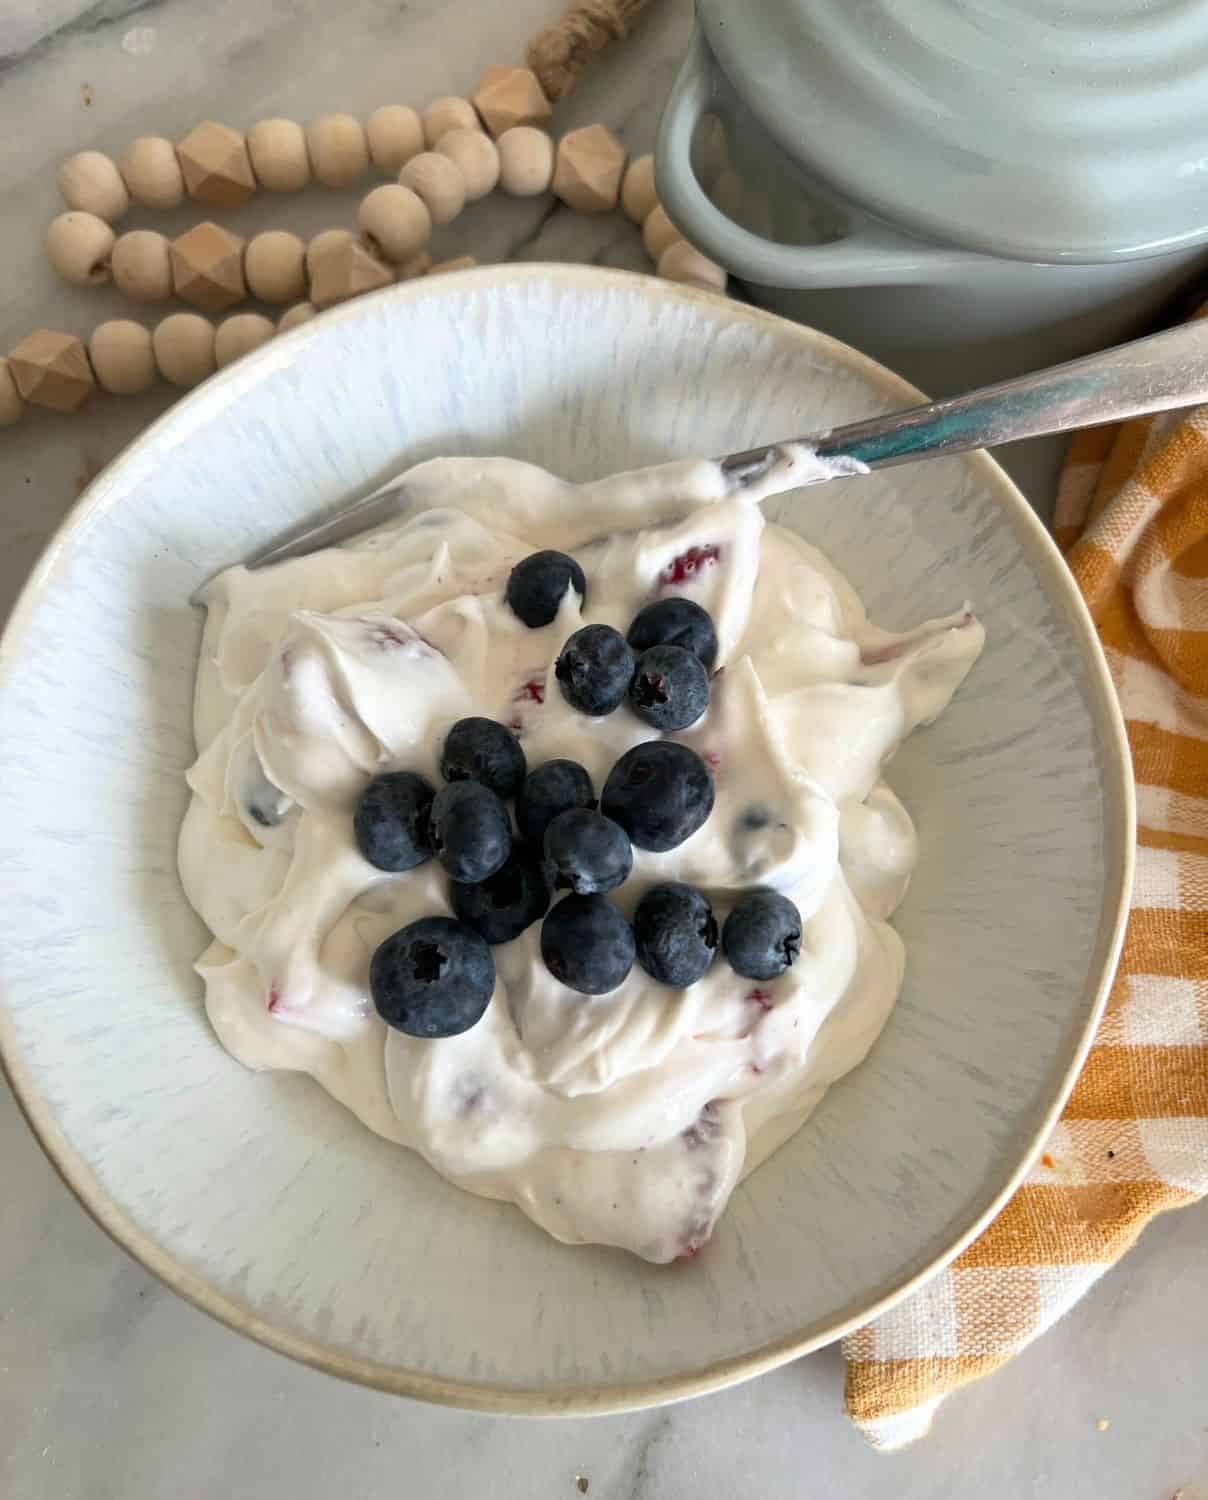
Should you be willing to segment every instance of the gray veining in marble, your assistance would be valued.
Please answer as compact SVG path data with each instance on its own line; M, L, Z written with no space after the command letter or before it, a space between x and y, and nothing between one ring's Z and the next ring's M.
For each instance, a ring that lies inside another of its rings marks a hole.
M1068 1318L1008 1368L944 1406L929 1441L895 1458L872 1454L841 1414L841 1362L833 1349L735 1390L676 1408L626 1417L538 1424L424 1408L344 1385L285 1361L213 1324L160 1286L102 1237L53 1176L7 1094L0 1091L0 1495L6 1500L178 1500L406 1496L579 1497L579 1475L605 1500L899 1495L904 1500L963 1494L1154 1500L1208 1500L1208 1408L1204 1403L1208 1314L1207 1208L1167 1215ZM558 0L251 0L0 0L0 235L5 273L0 289L0 347L40 324L81 333L123 307L116 295L67 289L53 279L39 247L43 225L59 208L51 174L60 156L86 143L113 150L141 130L178 135L206 114L241 125L270 112L297 116L467 90L486 63L515 57L524 39L558 10ZM0 615L81 485L168 401L163 392L131 402L100 401L78 418L39 416L0 436ZM637 152L650 147L660 106L691 28L691 0L657 0L649 21L559 113L565 126L602 118ZM446 252L645 265L636 230L614 218L597 223L493 197L444 233ZM304 234L349 220L356 196L314 191L298 202L255 202L234 221L242 231L283 223ZM145 222L175 232L200 215L185 210Z

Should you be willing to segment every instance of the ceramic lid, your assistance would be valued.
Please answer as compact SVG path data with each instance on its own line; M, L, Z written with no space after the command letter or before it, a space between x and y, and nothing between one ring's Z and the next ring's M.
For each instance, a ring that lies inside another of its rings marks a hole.
M1019 259L1093 261L1186 248L1208 237L1208 6L1187 0L745 0L699 0L700 19L719 64L743 100L778 142L805 168L877 215L928 237Z

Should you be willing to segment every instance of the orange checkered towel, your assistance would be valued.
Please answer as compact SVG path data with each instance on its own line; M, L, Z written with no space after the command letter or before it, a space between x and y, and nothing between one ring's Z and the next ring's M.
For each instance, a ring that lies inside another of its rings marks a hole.
M895 1449L926 1433L943 1396L999 1367L1053 1323L1134 1243L1150 1217L1208 1193L1208 405L1077 435L1059 489L1055 533L1097 624L1124 713L1137 783L1138 842L1135 885L1122 957L1103 1021L1078 1082L1034 1169L994 1222L941 1275L845 1342L847 1411L875 1447Z

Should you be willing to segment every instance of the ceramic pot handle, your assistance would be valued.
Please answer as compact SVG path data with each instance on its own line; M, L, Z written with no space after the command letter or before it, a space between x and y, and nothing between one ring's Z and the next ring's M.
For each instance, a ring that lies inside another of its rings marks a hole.
M697 248L738 276L758 284L786 288L819 289L845 286L925 283L986 258L894 234L890 229L870 222L858 225L841 240L802 246L777 243L754 234L729 219L709 200L690 163L694 130L726 83L699 26L662 117L656 152L655 175L658 195L673 222Z

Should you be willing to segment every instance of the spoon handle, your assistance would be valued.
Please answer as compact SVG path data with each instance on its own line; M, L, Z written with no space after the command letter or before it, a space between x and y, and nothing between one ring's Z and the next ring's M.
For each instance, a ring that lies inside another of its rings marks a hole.
M841 426L803 439L822 459L851 459L871 469L1119 421L1159 411L1208 402L1208 320L1187 324L1077 360L937 402ZM757 449L723 459L722 468L740 484L757 472L768 449Z

